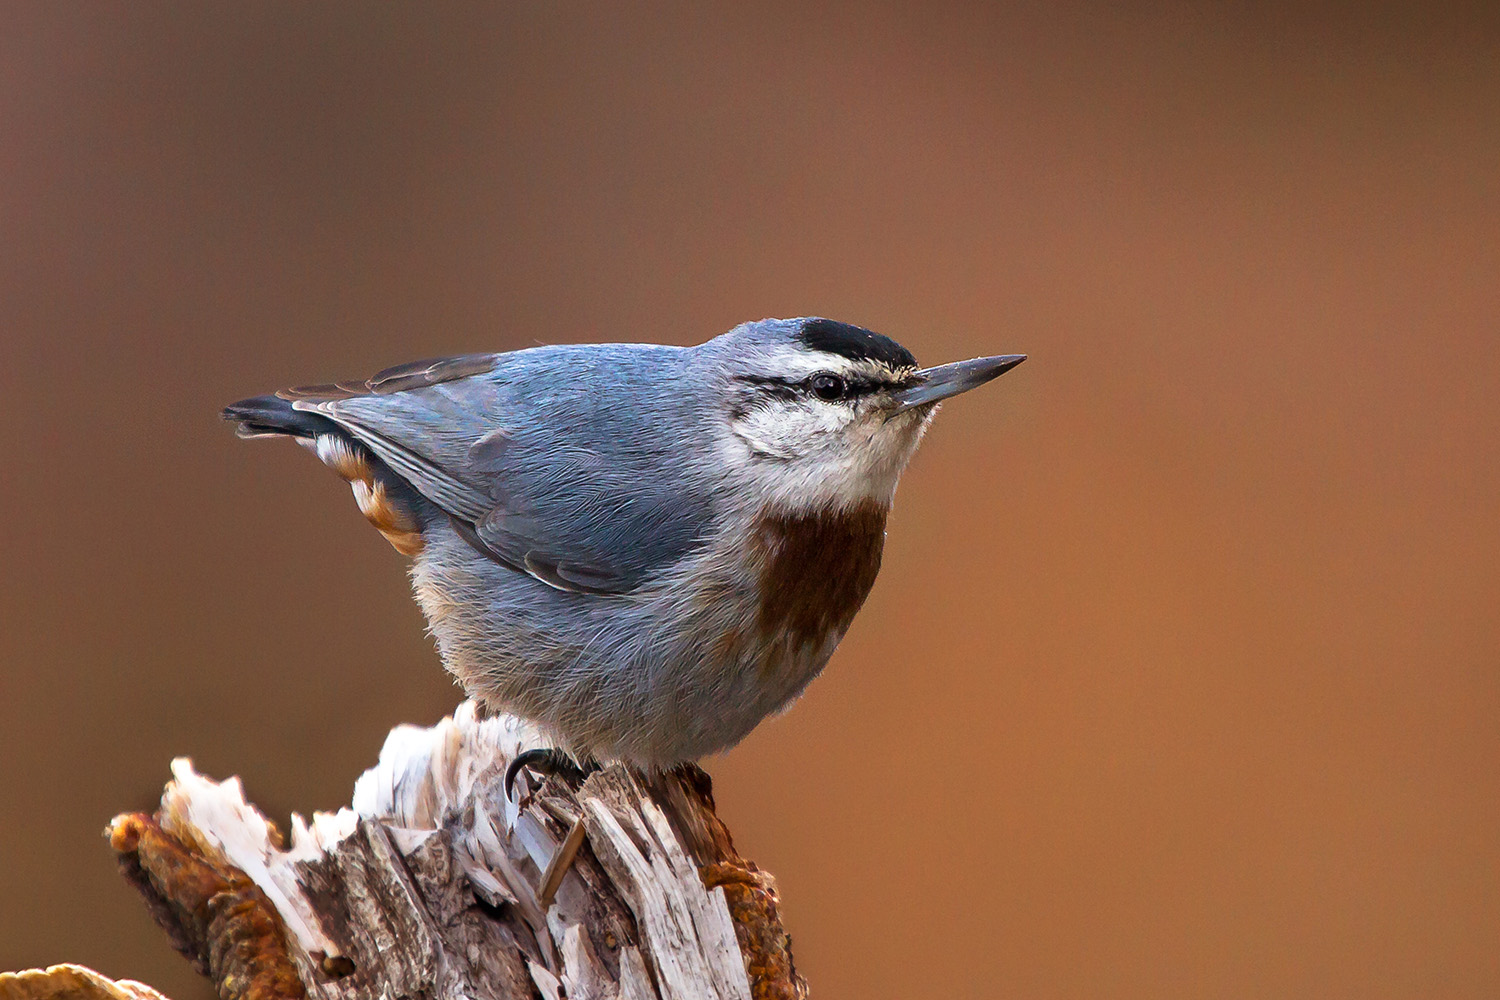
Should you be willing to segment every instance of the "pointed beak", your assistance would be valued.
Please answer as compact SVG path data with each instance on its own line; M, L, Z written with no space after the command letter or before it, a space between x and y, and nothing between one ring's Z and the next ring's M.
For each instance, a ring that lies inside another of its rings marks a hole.
M916 373L917 382L895 394L898 413L919 406L934 403L970 390L988 382L1026 360L1026 355L1008 355L973 359L924 369Z

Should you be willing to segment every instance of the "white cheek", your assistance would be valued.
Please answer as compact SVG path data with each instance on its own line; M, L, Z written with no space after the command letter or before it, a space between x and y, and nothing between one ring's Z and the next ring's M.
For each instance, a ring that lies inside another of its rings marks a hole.
M790 460L800 453L789 448L787 436L778 425L778 421L768 418L766 410L758 410L753 413L734 422L733 430L738 442L749 452L748 459L762 458Z
M805 459L827 447L843 430L848 421L847 417L830 406L766 406L758 408L733 423L733 430L756 457L785 460Z
M920 439L930 414L885 420L877 415L858 415L844 408L820 407L762 408L733 423L734 437L725 455L735 467L753 479L760 500L793 507L827 504L844 504L867 499L889 504L900 475Z

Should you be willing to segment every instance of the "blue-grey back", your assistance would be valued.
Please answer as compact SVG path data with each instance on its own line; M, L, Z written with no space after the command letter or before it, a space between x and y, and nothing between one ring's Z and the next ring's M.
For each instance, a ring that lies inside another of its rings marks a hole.
M712 527L720 484L707 460L715 448L711 400L697 348L610 344L549 346L496 355L490 372L383 395L371 394L317 404L317 409L336 420L412 483L428 499L472 526L480 541L502 559L558 587L615 593L632 589L692 551Z

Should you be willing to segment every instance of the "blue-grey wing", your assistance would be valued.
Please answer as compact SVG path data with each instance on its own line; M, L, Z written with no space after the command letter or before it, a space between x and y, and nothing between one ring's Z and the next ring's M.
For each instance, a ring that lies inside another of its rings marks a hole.
M364 393L342 384L339 398L329 398L328 387L316 387L293 404L331 417L454 519L455 527L477 548L501 562L559 589L598 593L630 592L696 549L713 520L712 491L687 480L685 456L710 444L693 439L702 425L680 404L674 377L682 365L681 348L610 345L590 349L559 347L403 366L373 378Z

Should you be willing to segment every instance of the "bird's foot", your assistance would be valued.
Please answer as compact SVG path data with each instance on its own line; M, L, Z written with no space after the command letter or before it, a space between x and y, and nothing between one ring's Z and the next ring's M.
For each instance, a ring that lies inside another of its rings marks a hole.
M508 801L515 801L513 786L516 778L523 769L543 775L561 778L571 783L579 783L601 768L594 760L581 765L561 749L553 748L533 748L520 753L508 765L504 778L504 791Z

